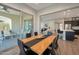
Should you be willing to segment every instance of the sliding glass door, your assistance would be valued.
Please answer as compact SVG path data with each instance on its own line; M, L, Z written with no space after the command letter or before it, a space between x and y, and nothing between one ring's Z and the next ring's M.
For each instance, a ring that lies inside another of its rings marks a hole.
M24 12L23 16L24 24L24 32L27 33L32 33L33 29L33 20L32 22L33 18L32 20L32 15L26 14Z
M2 5L0 5L0 51L2 51L9 48L13 47L17 45L17 33L20 32L20 20L19 22L20 18L20 12L15 10Z
M29 33L33 32L32 31L32 21L30 20L24 20L24 32Z
M0 5L1 6L0 11L0 51L7 50L5 49L11 48L15 46L17 46L17 38L21 39L26 38L26 34L28 33L32 33L33 26L32 25L32 15L27 14L21 11L19 11L15 9L10 8L2 5ZM6 7L6 11L5 9Z

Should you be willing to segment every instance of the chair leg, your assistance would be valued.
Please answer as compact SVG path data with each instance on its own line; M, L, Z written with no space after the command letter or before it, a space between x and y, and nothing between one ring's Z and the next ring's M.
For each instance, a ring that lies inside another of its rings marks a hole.
M61 53L60 54L60 49L58 48L59 49L54 49L56 55L60 55Z
M53 48L50 52L51 55L56 55L56 54L55 52Z
M58 50L58 55L60 55L61 54L60 49L60 47L59 46L57 52Z

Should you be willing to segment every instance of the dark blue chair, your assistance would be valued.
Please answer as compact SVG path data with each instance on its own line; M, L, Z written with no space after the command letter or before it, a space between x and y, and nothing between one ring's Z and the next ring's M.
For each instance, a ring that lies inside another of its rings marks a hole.
M18 39L18 44L20 51L20 55L27 55L28 52L26 51L24 45L22 41Z
M56 54L56 51L54 51L58 49L58 39L59 35L58 34L54 41L48 48L49 49L51 54L54 55Z
M35 37L37 34L38 36L38 32L34 32Z
M36 53L31 50L31 49L24 45L22 41L18 39L18 45L20 49L20 55L38 55Z

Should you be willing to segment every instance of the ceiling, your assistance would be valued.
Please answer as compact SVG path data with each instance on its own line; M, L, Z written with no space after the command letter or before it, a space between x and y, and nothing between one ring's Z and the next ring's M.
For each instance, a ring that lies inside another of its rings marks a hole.
M50 6L54 5L54 3L27 3L25 4L37 11L41 10Z
M79 6L79 4L77 3L25 3L25 5L26 5L37 11L48 9L50 9L52 6L52 10L53 9L57 10L55 9L61 9L66 7L70 7L68 6L73 7L71 6L75 7L73 6Z

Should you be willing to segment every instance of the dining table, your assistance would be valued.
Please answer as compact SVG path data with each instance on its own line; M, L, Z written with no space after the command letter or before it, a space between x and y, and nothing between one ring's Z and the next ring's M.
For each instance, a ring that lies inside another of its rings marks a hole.
M41 34L36 35L38 36L33 36L29 38L26 38L21 40L24 44L24 45L28 47L34 52L39 55L43 54L46 49L53 43L54 43L55 40L57 36L57 33L53 33L53 34L49 36L45 36Z

